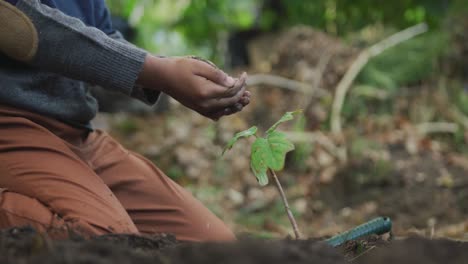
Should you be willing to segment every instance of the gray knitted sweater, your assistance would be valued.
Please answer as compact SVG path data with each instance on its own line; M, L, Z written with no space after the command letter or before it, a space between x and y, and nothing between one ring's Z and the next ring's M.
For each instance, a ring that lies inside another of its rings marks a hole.
M116 33L109 36L96 28L87 26L80 20L66 15L59 11L42 4L37 0L19 0L16 7L30 18L38 33L38 50L31 62L25 63L19 62L9 58L0 52L0 104L11 106L48 116L76 126L88 127L91 120L96 114L98 108L96 100L90 95L86 83L96 85L137 98L149 104L155 103L158 97L158 92L144 89L135 85L136 80L140 72L147 53L124 41L120 34Z

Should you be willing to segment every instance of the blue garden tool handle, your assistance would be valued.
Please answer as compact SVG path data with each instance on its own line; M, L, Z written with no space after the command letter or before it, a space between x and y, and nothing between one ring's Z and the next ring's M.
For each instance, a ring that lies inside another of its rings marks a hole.
M341 245L351 240L355 240L360 238L374 234L380 235L386 233L390 232L392 227L392 222L390 218L386 217L378 217L368 222L358 226L352 229L330 238L324 241L331 246L336 247Z

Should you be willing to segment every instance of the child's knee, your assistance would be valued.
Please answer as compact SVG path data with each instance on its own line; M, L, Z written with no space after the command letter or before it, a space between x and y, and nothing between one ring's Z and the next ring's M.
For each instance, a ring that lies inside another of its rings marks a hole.
M207 241L211 241L228 242L234 241L236 240L236 236L234 234L231 229L230 229L226 226L222 227L219 227L210 234L203 240Z
M41 231L45 230L52 226L56 217L48 208L37 200L17 193L7 191L3 189L4 190L0 190L0 228L9 228L29 225Z
M71 234L77 234L86 237L111 233L129 233L127 226L119 223L113 225L112 221L107 225L94 225L81 219L68 219L57 214L46 205L42 203L38 200L18 193L8 191L4 189L0 189L0 229L27 226L31 226L42 233L46 233L50 236L56 238L61 238L66 237Z

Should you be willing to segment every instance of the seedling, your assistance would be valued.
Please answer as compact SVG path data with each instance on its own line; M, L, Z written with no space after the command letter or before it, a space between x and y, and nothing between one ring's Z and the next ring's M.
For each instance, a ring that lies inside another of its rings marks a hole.
M264 137L257 136L258 128L254 126L247 130L237 133L227 144L223 151L223 155L227 150L231 149L236 142L240 139L254 136L257 137L251 147L251 168L258 181L261 186L267 185L269 181L268 174L272 177L280 194L289 220L292 226L296 239L300 239L300 233L295 219L293 215L281 184L276 174L277 171L281 171L284 167L286 154L295 148L293 144L288 140L285 134L276 130L280 124L293 119L295 115L300 113L303 111L300 110L292 112L288 112L270 128L266 132Z

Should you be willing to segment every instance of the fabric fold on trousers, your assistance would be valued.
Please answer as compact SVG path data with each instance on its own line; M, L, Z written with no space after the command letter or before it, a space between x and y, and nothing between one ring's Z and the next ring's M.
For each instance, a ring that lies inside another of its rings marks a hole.
M4 190L0 195L0 228L5 228L29 224L44 232L72 229L87 235L99 235L113 233L141 233L145 234L164 233L173 233L179 240L194 241L223 241L235 239L234 235L224 223L184 189L170 179L150 161L140 155L126 149L109 135L99 130L93 131L73 127L62 122L33 113L10 107L0 105L0 190Z

